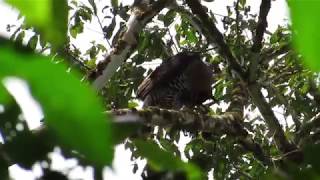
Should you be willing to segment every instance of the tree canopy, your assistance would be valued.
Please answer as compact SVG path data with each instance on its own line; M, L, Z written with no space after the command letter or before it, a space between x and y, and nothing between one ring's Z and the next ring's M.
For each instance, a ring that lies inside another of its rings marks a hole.
M143 1L135 0L133 4L124 1L64 0L6 0L6 2L19 10L23 24L16 26L16 21L6 27L11 35L10 39L0 38L0 108L0 131L4 142L0 147L0 179L10 179L7 168L14 164L29 170L36 163L40 163L43 175L38 179L69 179L68 171L60 172L51 169L51 161L48 155L55 147L59 147L64 157L78 159L78 166L94 168L94 179L103 179L102 175L103 167L110 166L114 157L114 147L118 144L122 144L132 152L133 172L140 168L144 168L142 179L261 179L318 179L320 166L319 145L320 108L319 73L320 64L317 60L320 56L316 46L320 38L317 30L320 26L318 19L320 15L320 2L310 1L288 0L291 22L280 25L273 31L268 30L268 14L273 4L271 0L261 0L258 13L253 12L250 4L243 0L232 0L231 6L225 6L227 14L223 15L215 13L211 8L214 1L181 0L177 1L165 0ZM140 108L136 95L137 87L150 72L150 64L153 68L158 65L154 60L165 59L183 51L199 52L212 69L214 75L212 81L212 95L215 100L208 100L202 106L177 110L154 107ZM31 130L22 114L21 106L7 85L13 78L18 78L26 82L32 96L42 106L43 118L41 127ZM84 31L85 26L94 22L101 28L96 30L103 34L104 44L93 39L86 50L74 42ZM142 158L147 160L147 167L140 167L134 162ZM182 151L178 144L182 138L190 140Z

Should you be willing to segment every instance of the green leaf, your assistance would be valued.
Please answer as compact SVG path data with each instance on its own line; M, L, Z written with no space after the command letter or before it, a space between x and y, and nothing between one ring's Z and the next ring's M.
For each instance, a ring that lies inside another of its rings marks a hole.
M118 0L111 0L111 4L113 8L117 8L118 6Z
M156 170L168 170L181 171L185 171L187 174L189 180L195 180L202 179L202 174L198 168L192 164L183 162L182 160L172 155L172 154L161 149L160 148L156 143L152 142L153 143L140 140L135 140L134 143L136 146L138 150L137 150L140 155L146 157L150 166Z
M116 19L114 16L109 26L105 26L103 29L104 32L107 38L111 38L112 35L116 25Z
M8 3L14 6L19 9L20 12L26 16L26 19L28 23L39 26L46 26L46 23L50 22L50 19L52 15L52 9L51 0L6 0Z
M186 33L188 41L191 43L197 43L198 39L196 36L195 31L190 30L189 29Z
M95 3L94 0L88 0L90 4L94 11L94 14L97 15L97 8Z
M77 14L85 21L91 21L92 19L92 13L91 9L88 9L90 8L83 6L85 7L83 7L77 11Z
M1 103L5 103L9 100L8 96L9 98L9 95L7 91L4 87L2 83L0 83L0 103L3 104Z
M319 63L320 52L318 49L318 45L320 41L320 34L317 32L320 27L320 23L319 19L320 15L320 1L312 0L291 0L288 1L291 11L293 27L295 33L293 33L294 43L304 57L304 63L313 70L320 71L320 61Z
M78 34L82 33L83 31L83 24L84 23L80 22L74 25L70 28L70 35L74 38L76 38Z
M164 17L163 21L165 26L168 27L174 20L176 16L176 12L173 10L169 10Z
M38 35L35 35L31 37L28 42L27 46L31 48L31 49L35 49L37 45L38 41Z
M148 32L143 32L145 33L141 33L140 36L140 40L138 41L142 42L138 44L138 52L143 52L147 49L150 44L151 34Z
M241 7L244 7L246 3L246 0L240 0L240 3Z
M67 1L65 0L7 0L5 1L17 8L26 18L27 24L35 27L41 34L44 38L50 42L55 46L60 46L65 42L67 29L67 16L68 18Z
M50 131L56 135L62 144L75 150L86 156L90 161L100 165L110 164L113 156L113 151L111 147L111 131L109 118L102 114L103 110L102 106L96 96L94 91L86 85L80 83L80 75L75 73L66 73L66 67L61 64L52 64L49 58L20 51L13 49L13 46L7 45L0 48L0 80L7 76L14 76L19 77L27 81L30 86L33 96L39 101L43 108L46 121L45 121Z
M23 43L23 40L25 36L25 31L21 31L17 36L16 41L17 42L21 44Z
M128 102L128 108L130 109L138 107L140 105L136 102L131 100L129 101Z

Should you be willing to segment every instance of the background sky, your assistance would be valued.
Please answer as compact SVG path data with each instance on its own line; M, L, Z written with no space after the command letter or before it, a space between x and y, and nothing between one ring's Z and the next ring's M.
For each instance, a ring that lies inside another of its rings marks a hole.
M35 102L28 91L27 86L24 82L16 78L11 78L3 81L8 89L18 102L22 109L25 118L28 122L29 127L33 129L39 126L42 115L40 106ZM113 169L107 168L106 167L104 175L106 179L119 180L127 180L125 179L136 180L141 179L140 175L142 170L141 167L136 175L132 173L133 164L130 160L130 151L124 149L124 145L121 145L116 148L115 158L113 164ZM95 18L93 18L93 23L85 25L84 32L83 34L78 35L77 39L72 42L83 50L84 50L90 47L90 42L94 40L99 43L105 44L106 43L100 28ZM272 1L272 5L268 17L268 30L272 32L276 29L279 24L284 24L289 15L285 0L278 0L276 1ZM6 4L4 0L0 0L0 35L3 36L9 37L11 34L7 32L6 28L8 24L17 24L18 11L15 10ZM31 172L25 171L16 165L10 166L10 173L13 178L19 180L31 180L41 175L41 169L39 164L36 164ZM50 156L53 162L52 167L57 170L63 170L69 168L76 167L76 160L72 159L65 160L59 153L58 147ZM226 5L232 5L233 0L216 0L213 2L204 4L215 13L223 15L227 15ZM92 168L83 168L79 167L73 169L70 174L74 179L80 179L92 180ZM247 0L247 4L251 5L252 13L258 13L261 0ZM186 137L179 143L182 150L188 140ZM132 1L124 1L128 4L132 4ZM145 164L145 161L139 161L139 164ZM82 0L81 1L86 2L86 0Z

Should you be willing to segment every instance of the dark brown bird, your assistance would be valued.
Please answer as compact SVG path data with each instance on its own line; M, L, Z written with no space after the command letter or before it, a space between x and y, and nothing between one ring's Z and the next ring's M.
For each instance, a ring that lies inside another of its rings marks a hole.
M171 57L166 60L149 75L144 80L139 86L137 92L137 97L144 101L144 107L153 106L169 109L179 109L184 106L188 107L192 107L196 105L201 105L206 100L212 97L212 90L211 86L212 82L212 72L209 66L201 60L200 53L192 52L183 52Z

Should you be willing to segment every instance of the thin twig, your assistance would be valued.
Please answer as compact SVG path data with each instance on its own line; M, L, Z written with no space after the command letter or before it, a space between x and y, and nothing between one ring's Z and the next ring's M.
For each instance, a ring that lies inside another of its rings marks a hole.
M100 27L103 33L105 40L106 38L107 43L109 46L109 48L113 48L112 47L107 37L106 32L104 32L104 29L100 19L98 16L98 15L95 14L95 16L97 19Z

